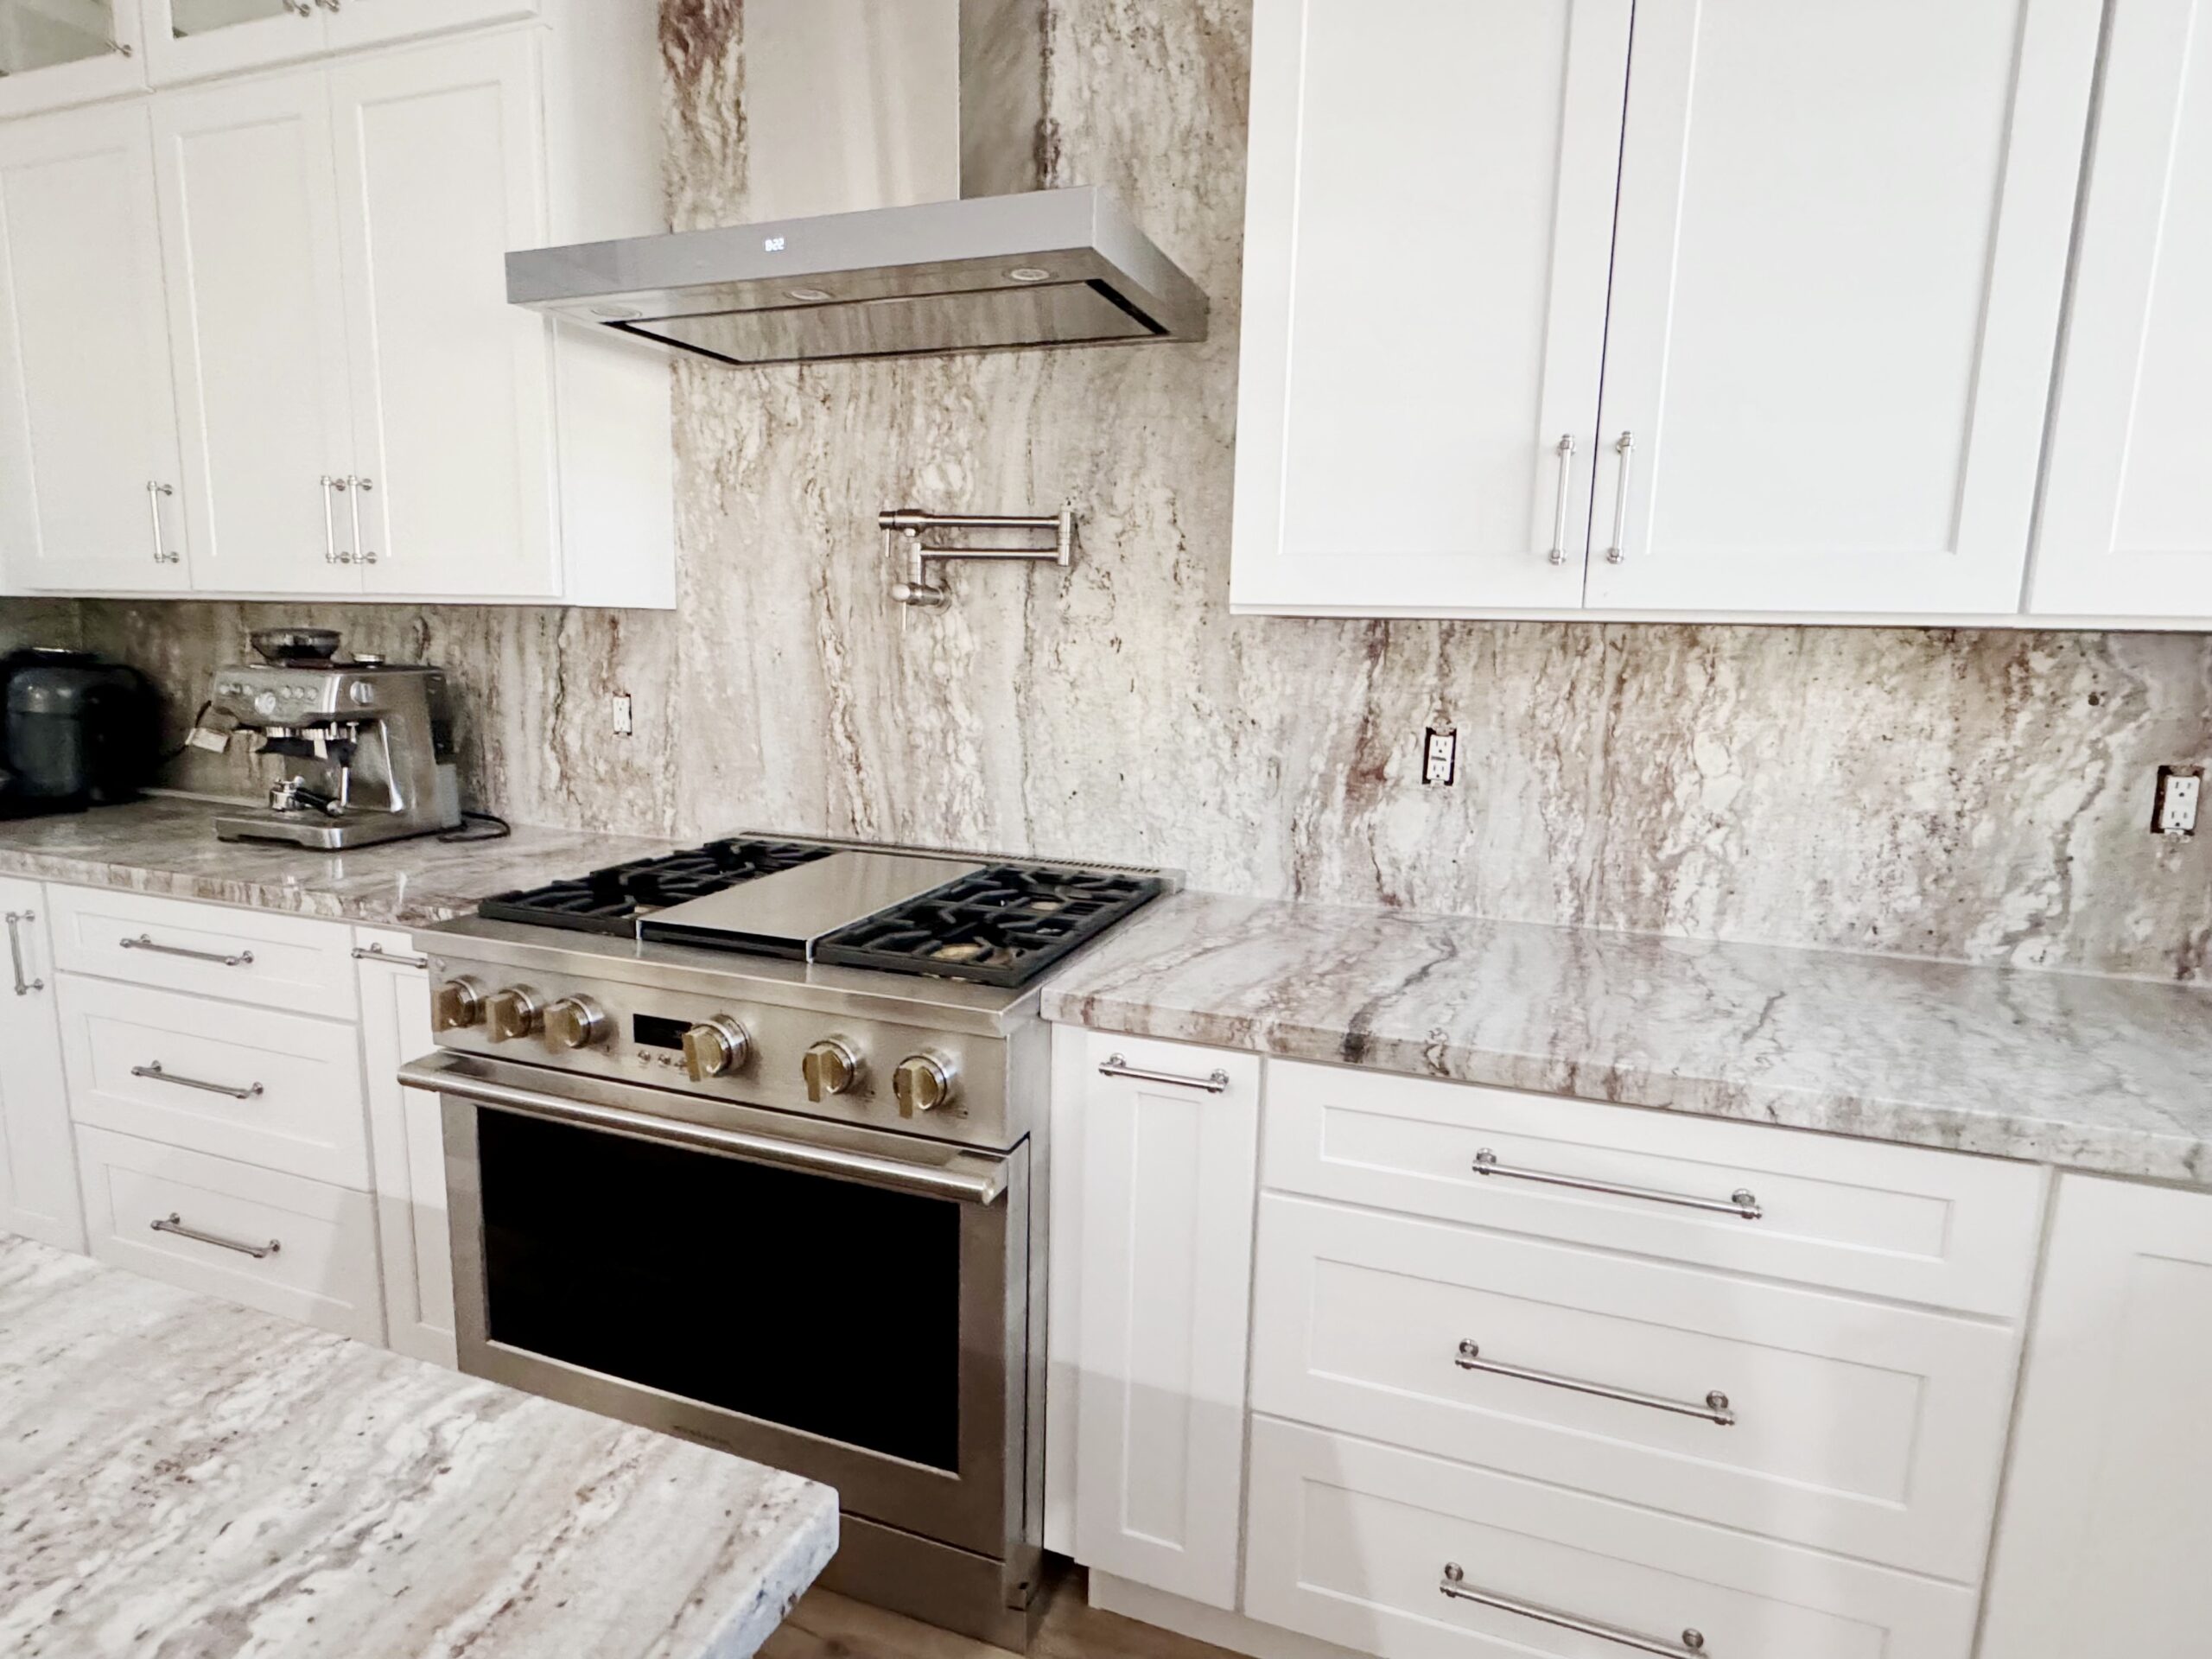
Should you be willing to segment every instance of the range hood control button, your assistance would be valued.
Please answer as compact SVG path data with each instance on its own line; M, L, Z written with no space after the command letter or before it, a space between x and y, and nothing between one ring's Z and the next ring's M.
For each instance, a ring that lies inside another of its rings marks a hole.
M603 1009L588 996L576 995L558 999L546 1009L543 1019L548 1045L558 1049L583 1050L605 1040L612 1026Z
M817 1042L805 1052L802 1063L802 1071L810 1101L818 1103L826 1096L842 1095L850 1090L860 1079L863 1065L858 1054L844 1042L833 1039Z
M928 1054L918 1054L903 1060L893 1073L893 1091L901 1117L912 1117L918 1112L926 1113L947 1103L953 1096L955 1071L950 1064Z
M683 1034L682 1046L687 1075L695 1082L702 1082L741 1070L748 1063L753 1046L745 1027L728 1017L718 1015L688 1028Z
M464 976L443 982L434 989L431 1001L431 1023L434 1033L442 1033L476 1026L483 1017L483 993L480 982Z
M537 994L529 987L510 987L493 994L485 1001L489 1036L495 1041L507 1041L535 1035L541 1027L543 1008Z

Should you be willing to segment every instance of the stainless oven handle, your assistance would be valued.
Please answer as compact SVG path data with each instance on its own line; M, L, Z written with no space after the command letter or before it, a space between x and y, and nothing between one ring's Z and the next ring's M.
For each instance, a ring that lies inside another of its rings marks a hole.
M670 1119L548 1094L461 1073L441 1056L407 1063L397 1072L401 1084L539 1118L710 1152L879 1187L988 1206L1006 1195L1007 1178L1004 1161L960 1153L941 1166L912 1163L838 1147Z

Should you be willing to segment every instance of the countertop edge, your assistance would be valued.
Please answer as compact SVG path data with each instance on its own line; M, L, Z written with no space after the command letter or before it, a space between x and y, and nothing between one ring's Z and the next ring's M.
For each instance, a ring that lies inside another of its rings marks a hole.
M2199 1138L2021 1116L2005 1117L1847 1091L1804 1090L1567 1057L1485 1048L1459 1041L1426 1043L1393 1039L1355 1039L1348 1030L1054 989L1048 985L1042 1001L1044 1017L1054 1024L1397 1076L1503 1088L1586 1101L2038 1164L2065 1171L2212 1189L2212 1147Z

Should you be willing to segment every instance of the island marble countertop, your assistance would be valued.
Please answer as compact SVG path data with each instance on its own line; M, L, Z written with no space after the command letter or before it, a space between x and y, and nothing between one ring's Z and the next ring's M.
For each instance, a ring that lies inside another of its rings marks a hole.
M2212 1187L2212 994L2192 988L2120 980L1184 893L1153 904L1045 988L1046 1017L1106 1031L2044 1162L2065 1167Z
M0 1234L0 1651L23 1659L740 1659L756 1651L833 1554L839 1534L835 1493L799 1478Z
M480 898L670 849L676 842L520 825L507 838L459 843L420 836L336 854L269 844L218 842L213 821L237 804L175 797L157 797L76 814L0 822L0 875L111 888L402 928L426 925L471 912Z

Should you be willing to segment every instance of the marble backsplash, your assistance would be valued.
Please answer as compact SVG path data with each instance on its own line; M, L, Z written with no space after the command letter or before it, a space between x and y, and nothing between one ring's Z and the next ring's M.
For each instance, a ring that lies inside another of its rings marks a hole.
M681 597L677 612L86 602L70 616L87 642L139 661L175 690L179 722L253 625L307 620L346 628L357 648L446 663L463 688L471 800L529 822L691 836L747 825L1170 864L1207 888L1563 923L2190 979L2212 978L2212 839L2167 845L2146 832L2154 766L2212 755L2212 640L2190 635L1245 620L1226 611L1249 0L1052 0L1048 160L1055 181L1111 186L1214 299L1212 338L1200 346L1048 353L744 372L701 364L676 370ZM663 0L671 219L685 226L745 216L742 13L737 0ZM1072 572L959 567L954 607L925 615L893 605L872 521L887 505L1006 512L1049 509L1065 498L1082 513L1083 546ZM1459 785L1425 790L1417 780L1421 733L1433 722L1461 734ZM239 787L240 764L191 755L179 776L198 786ZM638 734L611 736L606 698L620 690L636 699Z

